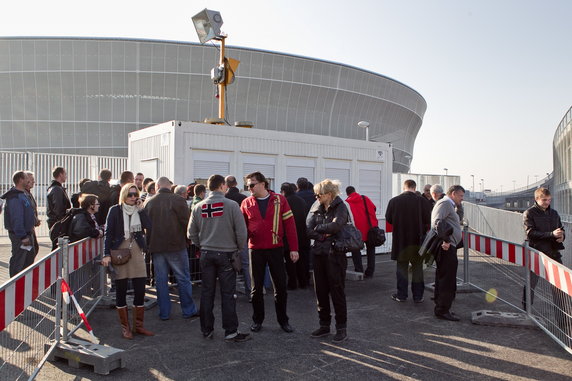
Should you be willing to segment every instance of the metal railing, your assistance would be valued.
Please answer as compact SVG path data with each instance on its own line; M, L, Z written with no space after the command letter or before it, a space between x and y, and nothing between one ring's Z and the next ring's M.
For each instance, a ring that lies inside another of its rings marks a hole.
M108 157L84 155L75 155L29 152L12 152L0 151L0 195L13 187L12 174L18 170L27 170L35 173L36 184L31 191L38 205L38 216L42 223L36 230L36 235L42 237L49 236L49 230L46 223L46 198L47 190L52 180L52 171L54 167L61 166L66 169L68 176L65 186L70 197L74 193L79 192L79 183L83 178L97 179L100 170L105 168L110 169L113 175L117 176L127 168L127 157ZM0 223L0 236L9 236L2 223Z
M86 239L70 244L67 238L60 241L60 247L33 265L24 270L0 286L0 378L8 380L33 379L59 342L68 340L83 322L75 309L62 302L61 289L61 278L66 279L80 305L88 317L105 293L105 273L103 267L95 262L101 256L103 249L103 239Z
M499 239L494 237L471 232L464 228L464 249L463 258L464 268L463 281L487 294L486 300L490 305L499 301L521 312L525 312L530 319L549 336L572 355L572 270L536 250L529 247L527 242L520 244Z

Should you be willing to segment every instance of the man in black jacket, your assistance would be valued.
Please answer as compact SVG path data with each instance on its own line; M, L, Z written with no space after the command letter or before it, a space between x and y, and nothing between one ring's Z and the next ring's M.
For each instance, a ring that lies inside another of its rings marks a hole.
M550 192L547 188L539 188L534 192L535 204L524 212L523 217L525 233L531 247L545 254L556 261L562 264L562 256L559 251L564 249L563 242L565 238L565 234L561 220L558 212L550 207L552 198ZM534 290L538 281L538 277L535 273L531 272L531 303L534 295ZM523 293L523 308L526 309L526 286Z
M391 296L394 301L403 302L408 298L408 269L410 262L412 267L412 281L411 286L414 302L418 303L423 302L424 285L422 261L417 253L430 223L429 202L415 193L416 183L412 180L406 180L403 185L403 193L390 200L385 215L387 222L393 225L393 235L391 259L397 261L397 292Z
M50 228L65 215L67 209L71 208L71 203L65 188L63 186L67 179L67 173L63 167L55 167L52 173L54 179L47 190L47 217L48 228Z
M307 288L309 281L309 275L308 260L310 248L310 241L307 237L306 228L306 218L307 214L305 201L295 193L297 185L289 183L283 183L281 186L281 194L286 197L293 214L296 226L298 241L299 260L295 263L291 260L289 245L285 240L284 253L286 264L287 280L288 289Z

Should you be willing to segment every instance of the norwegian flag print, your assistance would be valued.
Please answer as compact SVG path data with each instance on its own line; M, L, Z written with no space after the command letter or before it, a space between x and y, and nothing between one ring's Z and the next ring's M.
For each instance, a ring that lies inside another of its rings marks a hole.
M223 216L224 212L224 203L220 202L216 203L210 204L203 204L202 207L201 216L204 218L208 218L219 217Z

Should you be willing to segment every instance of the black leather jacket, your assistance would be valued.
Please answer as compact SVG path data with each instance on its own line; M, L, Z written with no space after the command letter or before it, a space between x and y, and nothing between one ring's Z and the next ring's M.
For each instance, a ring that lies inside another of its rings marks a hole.
M314 255L325 255L329 254L336 235L348 221L349 215L347 208L342 199L337 195L330 205L329 209L326 211L322 203L316 208L311 209L306 222L308 239L315 239L311 249Z
M74 216L71 224L70 233L70 242L74 242L82 239L87 237L98 238L100 234L100 230L97 229L95 223L87 211L82 209L79 213Z
M560 261L561 255L558 251L564 249L564 244L556 242L556 238L551 234L555 229L563 227L560 217L556 211L549 207L545 210L541 209L535 201L535 205L526 210L523 215L524 225L526 234L530 247L534 248L555 259Z

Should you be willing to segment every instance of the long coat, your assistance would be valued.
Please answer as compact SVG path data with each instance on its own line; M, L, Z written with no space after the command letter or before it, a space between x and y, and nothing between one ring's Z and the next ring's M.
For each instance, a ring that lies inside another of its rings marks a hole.
M424 199L413 192L407 191L391 199L389 202L385 216L387 221L393 225L391 260L408 261L412 255L418 255L417 253L430 223L430 216L429 203Z

